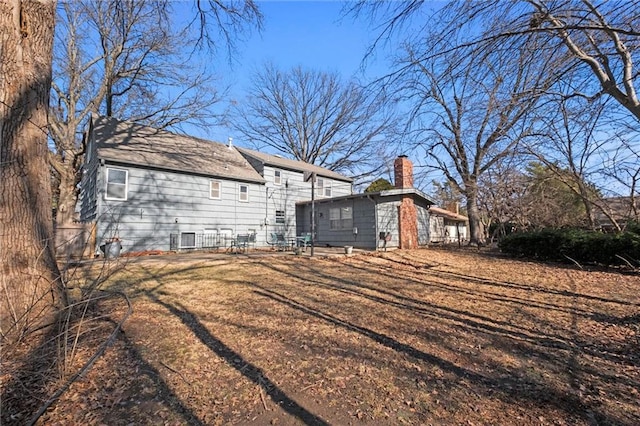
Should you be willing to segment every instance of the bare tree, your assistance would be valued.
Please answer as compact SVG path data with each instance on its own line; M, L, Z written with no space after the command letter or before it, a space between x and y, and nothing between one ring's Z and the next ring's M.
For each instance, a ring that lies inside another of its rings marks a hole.
M481 244L485 241L478 204L479 178L503 159L511 154L522 140L534 134L534 127L529 120L544 93L554 82L545 69L530 59L536 46L532 44L525 49L505 54L501 52L464 57L447 55L428 61L421 61L414 51L410 51L405 61L404 71L396 79L402 92L407 94L406 102L413 105L413 112L409 118L409 128L411 137L424 148L427 156L455 189L465 197L470 229L470 243Z
M51 75L52 40L55 17L55 2L51 0L9 0L0 3L0 115L0 263L2 267L0 282L0 344L4 349L6 344L18 341L52 321L57 308L65 304L64 293L54 255L50 188L48 176L47 115Z
M539 135L534 144L527 146L527 151L546 167L547 171L555 175L556 179L564 183L583 203L587 228L596 229L594 208L602 207L600 193L594 190L592 182L598 179L599 172L604 169L600 159L600 153L611 143L607 138L602 136L606 130L601 128L600 118L607 104L598 100L589 101L581 97L569 97L559 96L551 100L539 116L540 128Z
M518 155L513 155L498 163L482 175L479 180L478 204L487 238L492 241L505 235L511 231L510 226L519 229L527 229L530 225L530 212L538 206L527 196L530 179L520 171L523 158Z
M328 168L335 171L365 174L381 167L384 157L382 153L389 138L395 136L394 132L396 121L392 114L388 101L378 93L369 91L353 81L343 82L337 74L306 70L298 67L288 71L277 70L273 65L268 65L260 72L256 73L247 100L236 108L234 127L251 143L257 148L269 147L279 153L288 155L296 159Z
M47 145L49 100L51 88L53 32L55 21L55 0L7 0L0 3L0 110L1 149L0 154L0 176L2 183L0 203L0 258L2 262L0 309L1 343L18 341L31 331L45 329L60 306L66 304L66 296L55 259L52 222L49 153ZM209 19L200 24L206 25L204 37L209 33L210 25L224 21L226 10L237 13L236 5L246 4L252 12L247 23L260 16L253 2L249 0L226 5L214 1L197 3L199 16L206 15ZM123 0L116 2L118 7L133 6L136 2ZM130 60L134 57L125 57L119 64L126 70ZM113 73L93 74L93 78L100 79ZM75 156L74 152L62 152L68 158ZM65 132L70 138L75 130L69 130ZM169 6L169 2L159 2L159 6ZM75 66L80 58L72 58ZM114 90L124 91L114 85ZM116 32L123 28L118 26Z
M546 52L559 51L566 57L567 61L557 62L548 71L561 75L569 70L580 73L584 78L584 85L571 87L569 95L578 95L590 98L606 95L611 97L634 116L640 120L640 103L636 87L640 74L637 69L640 41L640 0L615 0L595 3L590 0L493 0L480 2L472 0L450 3L434 11L426 10L425 2L414 0L403 2L370 2L363 0L349 5L345 11L356 16L365 15L379 24L380 32L376 40L376 45L414 24L413 33L426 35L432 41L421 50L420 59L424 61L455 51L462 55L469 51L480 52L518 50L536 38L539 46L547 46L531 60L546 62L550 59Z
M140 121L158 128L171 127L177 131L183 123L203 126L219 119L211 107L220 100L214 85L214 77L203 67L199 67L183 46L196 44L198 34L172 29L175 24L170 17L170 3L142 0L111 0L107 1L78 1L62 3L58 9L58 26L54 48L53 86L51 103L50 126L54 148L51 163L57 177L54 198L57 224L71 221L77 199L84 148L81 134L91 113L99 113L133 121Z
M388 81L404 77L417 63L426 64L432 61L459 61L465 58L516 53L534 46L529 60L545 66L538 69L548 75L544 78L555 83L547 86L546 91L538 96L552 95L554 99L566 100L580 98L593 102L611 100L621 109L627 111L637 121L640 117L640 106L637 93L638 72L636 67L640 43L640 30L639 1L613 1L594 3L590 0L558 1L533 0L511 1L494 0L481 2L470 1L451 2L430 12L422 1L392 2L372 2L360 1L347 7L347 13L366 15L379 25L379 34L375 44L386 43L410 27L413 33L405 36L406 42L413 50L412 61L399 61L397 67L386 77ZM634 149L627 151L624 141L619 147L601 143L597 138L590 141L590 158L615 151L609 160L615 159L620 172L616 179L625 181L624 186L633 187L637 177L627 160ZM444 94L450 91L454 82L450 86L440 85ZM610 126L621 126L620 122L609 119ZM550 108L546 112L551 117L559 112ZM586 178L576 175L577 182L586 182ZM574 163L576 171L587 166ZM575 127L585 124L578 122L567 125ZM558 108L563 105L561 101L554 105ZM607 113L617 109L609 106ZM605 172L608 168L603 166L599 172ZM580 118L572 115L569 119Z

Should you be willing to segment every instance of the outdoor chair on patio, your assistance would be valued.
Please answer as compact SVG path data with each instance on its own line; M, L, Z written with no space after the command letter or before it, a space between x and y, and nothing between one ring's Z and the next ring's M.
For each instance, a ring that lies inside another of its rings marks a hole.
M237 251L246 252L249 244L250 235L248 234L238 234L235 241L236 249Z
M306 233L296 238L297 247L302 247L304 252L305 250L306 252L306 247L310 247L312 241L311 237L311 233Z
M270 233L270 240L266 242L268 242L268 244L274 247L279 251L285 251L287 247L287 242L284 236L284 234L280 233Z

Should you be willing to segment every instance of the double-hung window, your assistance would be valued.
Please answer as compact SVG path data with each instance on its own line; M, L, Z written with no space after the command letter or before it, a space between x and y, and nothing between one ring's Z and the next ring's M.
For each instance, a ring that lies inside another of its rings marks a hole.
M249 200L249 189L248 185L244 185L242 184L240 185L239 186L239 201L244 202L248 202Z
M278 169L274 170L274 184L279 185L281 185L282 181L282 174L281 170L276 170Z
M212 199L220 199L221 197L221 182L216 180L212 180L211 182L210 180L210 193L209 197Z
M331 208L329 213L330 225L330 230L338 230L351 229L353 226L352 207L343 207L341 208Z
M330 197L332 196L332 192L331 181L325 180L324 178L318 177L317 177L315 182L316 186L316 195L319 196Z
M127 170L111 168L106 168L106 191L105 198L108 200L127 200L128 173Z

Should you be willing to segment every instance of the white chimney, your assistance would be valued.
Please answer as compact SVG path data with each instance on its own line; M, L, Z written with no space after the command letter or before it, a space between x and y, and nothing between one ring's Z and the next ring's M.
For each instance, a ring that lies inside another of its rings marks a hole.
M230 137L228 139L228 148L231 149L233 148L233 139L234 138Z

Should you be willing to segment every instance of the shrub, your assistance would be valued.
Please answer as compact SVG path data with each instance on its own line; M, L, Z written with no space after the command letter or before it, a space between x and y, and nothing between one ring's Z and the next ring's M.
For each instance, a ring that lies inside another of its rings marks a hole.
M596 263L608 265L619 265L627 263L621 257L629 260L636 265L640 264L640 234L629 232L614 234L605 234L598 232L588 231L577 229L547 229L539 231L511 234L500 240L498 245L502 252L514 256L532 258L539 260L569 262L569 258L581 263Z

